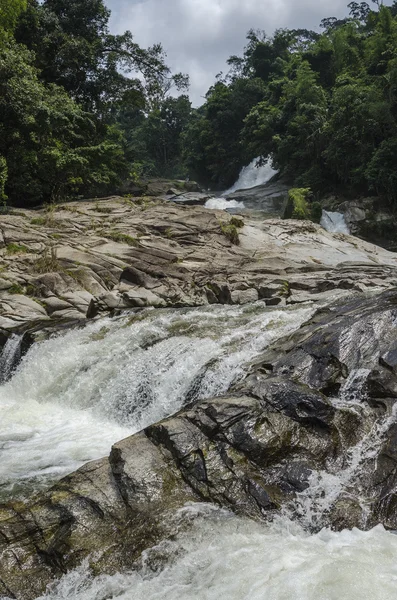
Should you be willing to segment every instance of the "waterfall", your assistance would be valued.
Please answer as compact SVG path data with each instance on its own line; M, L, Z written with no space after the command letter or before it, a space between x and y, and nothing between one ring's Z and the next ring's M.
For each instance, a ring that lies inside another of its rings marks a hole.
M320 223L323 228L327 231L333 233L337 233L350 234L350 231L346 222L345 218L343 214L338 212L331 212L323 210L322 217Z
M4 382L10 379L13 371L18 364L21 358L21 351L23 339L23 335L15 334L11 334L6 343L2 351L0 358L0 381Z
M344 464L335 464L335 473L313 472L309 488L300 494L294 504L294 519L285 511L269 523L261 523L237 516L217 507L205 504L186 505L172 517L181 528L178 535L144 552L141 560L132 572L121 574L93 577L87 562L64 577L42 597L36 600L105 600L110 597L125 600L215 600L222 598L230 600L319 600L333 600L340 598L351 600L366 598L373 600L395 600L397 585L397 537L379 525L369 531L347 530L336 532L322 526L322 519L343 488L356 496L359 483L357 479L364 461L375 457L384 433L396 417L394 413L386 422L377 424L347 455ZM351 410L368 410L362 402L368 371L364 369L353 370L339 396L333 402Z
M266 163L258 167L256 166L260 158L256 158L247 166L242 169L239 177L235 184L222 195L226 196L240 189L247 189L267 183L277 172L271 166L270 159L267 159Z
M313 306L273 310L259 302L251 307L218 306L189 309L158 310L148 309L140 313L100 321L84 329L70 331L63 335L34 345L24 357L12 379L0 388L0 494L3 498L24 496L32 490L46 486L90 460L107 455L112 444L179 410L185 402L225 393L232 383L244 375L243 365L280 337L294 331L314 313Z

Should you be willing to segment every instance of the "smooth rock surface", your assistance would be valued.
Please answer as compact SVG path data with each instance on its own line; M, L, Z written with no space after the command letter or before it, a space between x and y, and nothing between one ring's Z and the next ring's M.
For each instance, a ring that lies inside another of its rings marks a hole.
M196 206L188 207L152 198L126 199L115 197L103 200L70 203L36 211L22 210L2 216L0 227L2 242L0 250L0 330L3 336L49 324L56 325L99 315L108 311L136 306L195 306L210 303L246 303L262 297L271 305L321 299L321 294L345 294L373 289L384 289L397 284L397 255L351 236L328 233L313 223L294 221L268 220L262 222L245 220L245 226L238 230L239 245L232 244L224 231L231 218L229 214Z

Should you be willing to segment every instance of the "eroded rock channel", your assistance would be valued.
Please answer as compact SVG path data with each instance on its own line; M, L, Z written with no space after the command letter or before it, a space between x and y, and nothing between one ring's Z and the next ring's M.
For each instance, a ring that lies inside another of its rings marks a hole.
M393 255L347 236L323 233L316 225L273 222L244 224L238 248L220 236L211 247L223 265L208 257L189 263L179 284L185 292L194 271L196 277L192 296L178 297L177 308L170 308L171 296L156 308L138 306L130 299L149 290L160 298L159 290L174 289L178 277L162 268L162 278L131 264L113 290L89 299L99 313L91 324L33 344L0 392L3 420L1 436L0 580L0 596L31 600L43 594L48 584L66 576L58 591L50 591L48 598L106 598L126 590L102 578L90 595L86 583L71 585L83 568L85 582L101 574L138 573L143 561L153 574L132 584L137 598L154 573L164 579L164 566L182 560L166 546L196 526L187 516L204 505L232 512L248 533L258 523L288 519L316 544L324 526L338 531L357 527L375 537L391 535L369 531L379 523L391 530L397 529L397 472L395 402L397 397L397 321L396 260ZM133 312L100 316L111 308L108 293ZM201 208L193 208L191 219L220 219ZM230 535L230 518L223 516L226 535ZM146 293L144 305L153 298Z

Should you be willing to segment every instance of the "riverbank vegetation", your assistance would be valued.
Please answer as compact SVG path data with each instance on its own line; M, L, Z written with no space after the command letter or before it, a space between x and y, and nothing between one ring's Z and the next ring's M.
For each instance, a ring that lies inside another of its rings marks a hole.
M297 188L310 188L315 194L342 191L353 196L376 194L386 199L391 206L397 206L397 173L394 166L397 149L397 0L389 7L376 2L350 2L346 19L324 18L319 31L279 29L270 37L262 31L250 30L242 56L232 56L228 61L228 72L218 75L202 106L193 110L188 95L188 76L170 73L161 44L145 50L135 43L131 32L113 36L109 30L109 12L102 0L4 0L0 13L0 200L12 204L33 205L71 197L93 196L116 192L124 181L150 177L183 178L190 176L209 188L224 189L234 183L242 167L258 156L262 162L270 156L273 164L287 182Z

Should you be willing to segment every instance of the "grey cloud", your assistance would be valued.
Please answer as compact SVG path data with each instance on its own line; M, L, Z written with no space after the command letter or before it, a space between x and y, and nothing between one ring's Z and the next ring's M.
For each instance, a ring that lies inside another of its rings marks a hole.
M168 64L175 71L182 71L190 74L191 86L190 95L195 105L202 103L204 94L213 82L216 74L227 69L226 60L231 54L241 54L244 46L246 33L250 28L263 29L270 35L277 27L317 29L321 19L328 16L344 17L348 11L346 7L349 0L177 0L108 0L107 4L112 11L112 30L119 33L127 29L131 30L137 42L144 47L160 41L168 54Z

